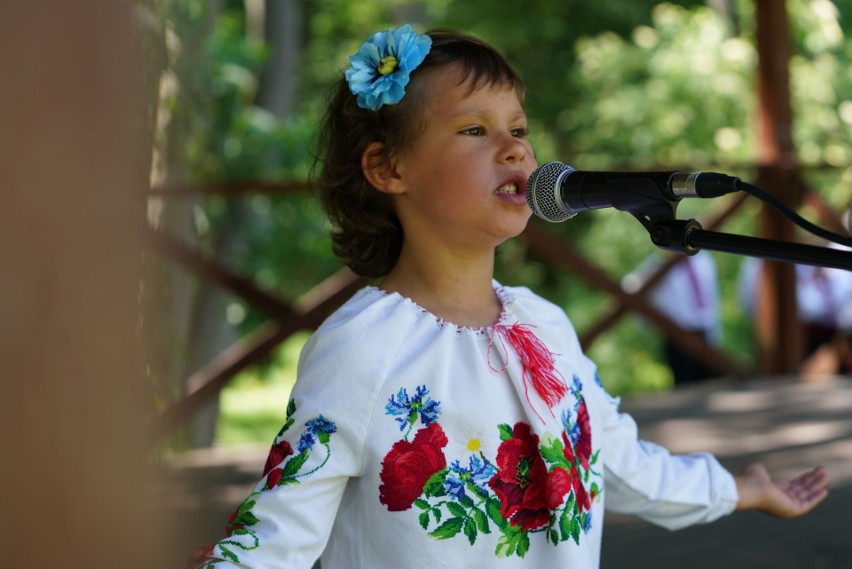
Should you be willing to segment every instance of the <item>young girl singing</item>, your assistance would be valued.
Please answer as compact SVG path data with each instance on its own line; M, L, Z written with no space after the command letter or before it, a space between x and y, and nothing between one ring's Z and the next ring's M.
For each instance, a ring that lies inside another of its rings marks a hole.
M582 353L573 327L561 309L524 288L506 287L493 280L495 247L523 231L531 214L525 199L525 182L537 165L528 140L521 78L490 45L450 30L418 35L409 25L375 34L363 44L338 84L322 127L320 169L316 183L333 229L334 252L357 273L377 278L330 316L305 345L283 427L275 439L260 482L228 522L226 538L194 555L192 567L310 568L320 556L323 569L551 567L595 568L599 562L604 508L636 514L670 529L711 521L738 509L760 509L782 517L802 515L826 497L827 476L820 467L786 484L774 483L761 465L753 465L736 479L710 455L673 456L657 445L637 439L636 424L603 389L594 364Z

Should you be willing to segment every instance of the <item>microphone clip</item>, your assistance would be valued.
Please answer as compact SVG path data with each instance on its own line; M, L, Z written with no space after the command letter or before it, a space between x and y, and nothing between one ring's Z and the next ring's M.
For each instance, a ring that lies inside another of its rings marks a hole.
M702 225L694 219L685 220L669 219L663 219L650 223L650 226L646 226L652 242L658 247L664 249L674 252L689 255L695 255L700 249L691 244L690 240L690 236L692 232L703 229Z

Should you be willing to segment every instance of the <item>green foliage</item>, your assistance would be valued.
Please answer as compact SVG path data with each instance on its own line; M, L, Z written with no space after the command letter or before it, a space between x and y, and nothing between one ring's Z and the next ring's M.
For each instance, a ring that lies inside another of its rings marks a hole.
M241 374L223 389L220 399L220 419L217 426L216 440L223 445L240 445L258 443L272 443L273 436L289 418L292 411L286 408L289 395L296 378L296 365L300 351L308 335L307 331L292 336L278 347L273 354L272 366L275 370L275 374L266 374L257 369L247 371Z
M244 3L229 0L219 12L202 0L152 1L154 11L181 47L166 65L181 88L168 105L186 111L187 178L194 183L246 180L306 180L314 131L329 86L367 35L387 26L411 21L420 30L448 25L482 37L502 50L526 78L531 137L540 163L558 158L582 169L717 169L751 180L756 157L755 90L754 2L736 1L734 14L718 14L701 1L679 2L600 0L592 4L576 1L540 0L525 3L520 14L517 5L483 0L376 0L367 3L348 0L318 0L303 4L305 37L298 76L298 100L291 116L279 120L257 105L254 98L269 51L248 37ZM795 141L803 164L830 166L806 171L806 181L839 210L852 200L852 155L848 143L852 134L852 43L845 33L852 8L851 0L794 0L787 3L792 31L791 85ZM213 245L219 228L238 224L242 241L227 262L238 271L256 279L263 286L293 299L336 269L319 209L310 196L275 197L256 195L237 200L210 199L198 206L196 231ZM529 252L522 239L504 244L498 254L497 278L509 284L528 285L564 307L582 332L611 302L567 269L550 266ZM654 250L641 224L620 211L593 212L549 229L566 238L617 281ZM643 323L628 317L594 344L590 352L609 388L622 393L665 388L672 381ZM716 254L722 285L726 348L746 360L750 359L751 327L736 303L735 284L740 258ZM721 230L753 235L757 206L749 205ZM710 218L725 202L681 204L680 217ZM245 331L253 328L265 316L244 306L235 311Z
M579 103L558 113L558 127L571 135L571 148L564 148L588 169L603 168L629 161L633 166L664 164L672 166L752 161L754 157L752 77L756 58L753 48L743 39L730 36L725 22L707 8L686 9L672 4L661 4L654 8L652 26L639 26L632 31L629 40L609 32L577 41L577 62L573 71L581 92Z

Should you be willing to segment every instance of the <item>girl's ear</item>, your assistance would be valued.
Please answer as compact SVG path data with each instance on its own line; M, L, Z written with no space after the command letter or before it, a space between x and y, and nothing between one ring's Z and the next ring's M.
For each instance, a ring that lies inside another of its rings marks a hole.
M403 193L401 178L397 169L397 161L395 156L385 156L383 142L372 142L365 149L361 157L361 165L362 171L367 181L379 191L385 193L392 194Z

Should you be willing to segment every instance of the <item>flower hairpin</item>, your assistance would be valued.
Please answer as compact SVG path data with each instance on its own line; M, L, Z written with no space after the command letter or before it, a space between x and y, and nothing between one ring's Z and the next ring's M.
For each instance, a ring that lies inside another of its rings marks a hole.
M387 31L376 33L361 45L357 53L349 57L350 66L344 74L352 93L356 96L358 106L365 109L377 110L386 104L390 105L398 103L403 97L412 72L421 64L431 48L431 37L414 32L410 24L406 24L393 30L389 27Z

